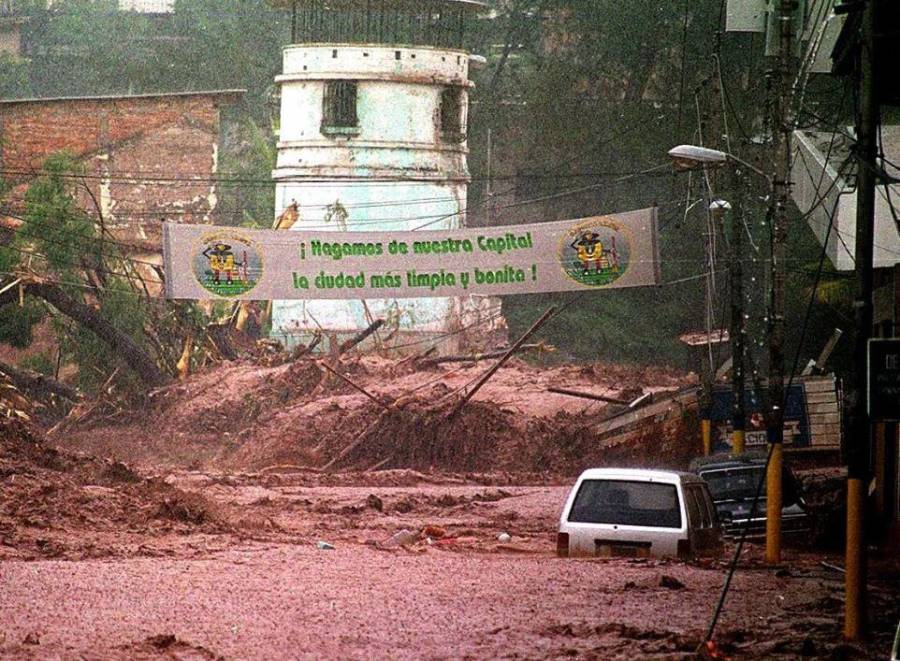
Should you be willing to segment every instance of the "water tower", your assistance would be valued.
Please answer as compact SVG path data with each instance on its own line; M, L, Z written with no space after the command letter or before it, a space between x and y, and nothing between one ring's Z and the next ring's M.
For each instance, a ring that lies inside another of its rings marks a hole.
M283 50L283 73L275 79L280 86L280 130L274 179L276 183L276 214L282 227L333 231L449 229L464 225L468 180L466 136L470 65L483 59L470 56L465 44L470 25L482 3L465 0L271 0L292 12L292 43ZM421 298L355 301L276 301L273 305L273 336L292 343L321 328L344 336L366 328L374 318L384 318L408 339L409 334L441 335L457 328L473 309L471 299ZM497 307L495 301L475 301L474 308Z

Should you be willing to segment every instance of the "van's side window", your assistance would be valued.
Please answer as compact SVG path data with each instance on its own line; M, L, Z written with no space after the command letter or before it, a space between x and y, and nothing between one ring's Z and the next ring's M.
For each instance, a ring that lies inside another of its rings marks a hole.
M703 527L702 516L702 509L701 505L698 501L698 495L694 487L685 487L684 489L686 504L687 505L689 521L692 527Z
M710 527L715 527L718 523L717 513L710 493L707 487L704 485L699 489L698 493L701 503L707 515Z

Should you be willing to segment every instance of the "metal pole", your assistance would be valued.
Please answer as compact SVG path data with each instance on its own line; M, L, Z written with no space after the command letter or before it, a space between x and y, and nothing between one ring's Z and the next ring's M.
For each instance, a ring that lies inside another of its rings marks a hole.
M731 311L730 338L732 353L732 405L731 409L732 429L732 454L744 453L745 446L745 425L744 392L745 388L744 359L745 327L744 318L743 269L743 210L741 202L741 184L738 180L738 174L732 167L730 177L730 188L734 201L730 212L731 220L731 292L730 303Z
M766 559L770 563L778 563L781 559L782 473L782 455L784 431L784 401L785 273L788 199L789 195L791 162L791 134L790 107L793 34L792 16L794 11L795 0L779 0L777 22L780 32L779 51L777 68L778 86L773 105L774 115L773 119L775 174L772 184L772 239L770 273L770 303L768 315L769 333L769 408L767 422L768 441L773 444L767 475Z
M709 233L706 238L707 256L707 274L705 279L706 329L707 338L706 349L706 357L700 359L700 366L702 383L699 403L701 416L701 436L704 456L709 456L712 452L712 431L711 416L713 401L713 386L715 365L713 361L712 340L713 310L712 298L713 294L712 277L715 266L715 260L712 245L712 237ZM708 224L711 233L715 231L715 225Z
M873 321L873 254L876 172L876 140L878 112L874 70L874 36L877 0L868 0L863 11L860 39L859 62L859 113L857 119L857 136L856 155L858 159L855 263L858 271L858 290L856 303L857 333L854 355L855 371L855 396L852 403L848 444L847 517L844 636L849 640L859 640L866 632L866 601L865 510L866 482L868 477L871 425L868 417L866 372L868 340L871 336Z

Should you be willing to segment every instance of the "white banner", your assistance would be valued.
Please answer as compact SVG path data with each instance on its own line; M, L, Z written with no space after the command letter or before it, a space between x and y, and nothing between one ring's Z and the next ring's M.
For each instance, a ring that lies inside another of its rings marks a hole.
M524 225L428 231L360 232L259 230L201 225L164 224L163 242L167 297L179 299L224 299L252 300L402 298L475 295L502 295L656 285L660 282L655 208L610 215Z

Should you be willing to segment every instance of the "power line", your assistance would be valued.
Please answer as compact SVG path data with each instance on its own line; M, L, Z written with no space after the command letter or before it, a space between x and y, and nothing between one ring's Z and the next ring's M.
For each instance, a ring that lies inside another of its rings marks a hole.
M88 179L162 185L181 184L185 185L211 183L222 185L252 185L271 186L281 183L303 183L309 186L331 187L340 181L341 185L354 184L364 186L418 183L469 182L487 180L486 176L473 177L469 176L418 177L378 175L371 175L364 178L354 175L344 175L338 174L309 176L297 175L275 178L256 178L229 176L225 174L207 175L195 175L187 172L182 176L166 176L150 171L112 171L108 173L63 173L36 169L14 168L2 168L0 174L15 177L31 177L54 176L65 178ZM634 174L634 171L589 171L572 173L560 172L552 172L529 174L493 175L493 180L593 178L617 177Z
M131 280L146 283L147 279L130 275L126 273L108 270L101 267L87 267L79 263L68 260L62 260L64 264L75 267L79 269L85 269ZM11 245L1 246L6 249L12 250L21 254L41 258L49 261L50 258L43 254L35 251L28 250ZM164 284L162 280L154 280L150 279L151 284Z

